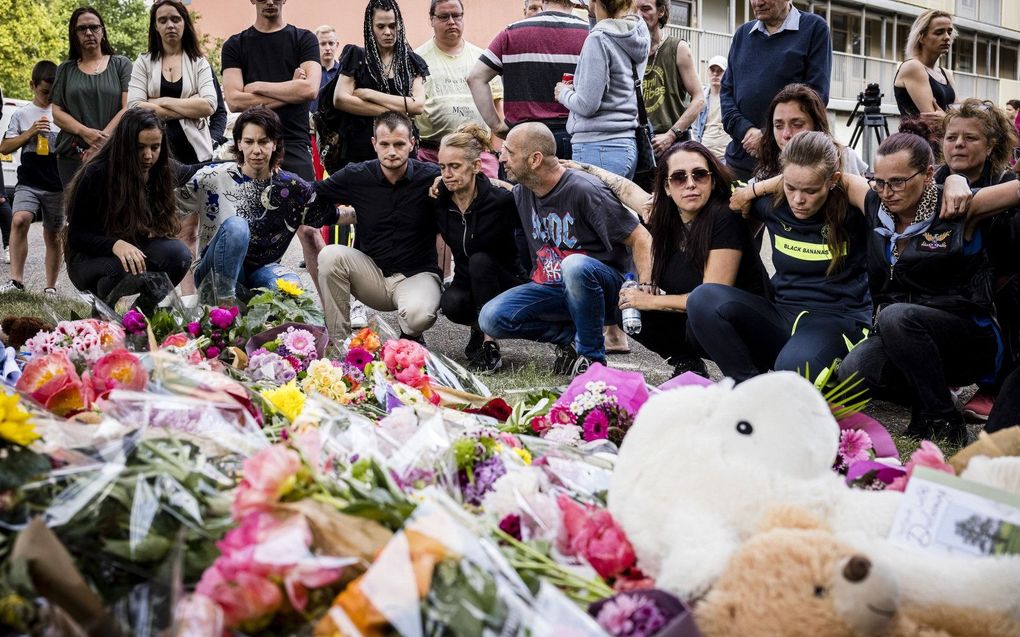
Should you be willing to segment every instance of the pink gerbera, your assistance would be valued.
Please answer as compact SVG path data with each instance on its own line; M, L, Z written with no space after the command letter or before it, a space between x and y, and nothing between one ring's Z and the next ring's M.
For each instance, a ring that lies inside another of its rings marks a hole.
M289 328L281 337L282 344L293 354L299 356L306 357L315 352L315 339L311 332L301 329Z
M594 409L585 416L583 422L583 437L585 441L590 441L608 438L609 426L609 419L605 412L601 409Z
M846 429L841 432L838 451L839 460L841 468L847 468L857 462L871 459L871 452L873 448L873 444L870 436L865 431L856 429Z
M374 360L374 356L366 349L357 347L354 347L349 350L345 359L345 362L357 368L363 372L366 366Z

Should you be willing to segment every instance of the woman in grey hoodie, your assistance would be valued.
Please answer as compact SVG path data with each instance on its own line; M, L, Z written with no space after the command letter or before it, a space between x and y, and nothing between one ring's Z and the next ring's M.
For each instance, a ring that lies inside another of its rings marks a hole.
M597 21L582 49L573 82L560 82L555 89L555 99L570 110L567 127L570 134L574 161L595 165L627 178L633 178L637 160L635 130L639 125L635 80L643 77L650 45L650 35L646 25L640 17L631 13L631 0L589 0L593 5Z

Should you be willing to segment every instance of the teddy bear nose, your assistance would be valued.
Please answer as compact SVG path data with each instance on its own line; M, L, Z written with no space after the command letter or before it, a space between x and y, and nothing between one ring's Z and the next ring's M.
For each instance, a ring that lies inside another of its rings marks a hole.
M860 582L867 578L870 571L871 564L869 559L863 556L856 555L849 560L843 570L843 575L845 579L851 582Z

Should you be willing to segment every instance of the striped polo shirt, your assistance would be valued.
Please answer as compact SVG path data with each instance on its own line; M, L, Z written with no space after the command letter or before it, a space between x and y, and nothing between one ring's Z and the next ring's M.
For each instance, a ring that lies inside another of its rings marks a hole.
M504 91L503 107L507 123L511 126L527 121L542 121L560 127L565 126L569 111L554 99L554 86L560 82L564 73L574 73L589 27L587 21L571 14L555 11L547 11L511 24L498 34L479 59L503 77Z

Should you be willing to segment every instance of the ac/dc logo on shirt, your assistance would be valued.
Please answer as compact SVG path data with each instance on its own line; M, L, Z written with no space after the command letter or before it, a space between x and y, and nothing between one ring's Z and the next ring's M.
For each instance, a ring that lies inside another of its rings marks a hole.
M919 243L918 249L922 251L935 252L944 252L949 250L949 238L952 234L953 230L948 230L940 233L923 232L922 237L923 240Z
M578 243L573 231L575 220L571 213L550 213L543 218L534 212L532 212L533 231L532 236L536 239L552 246L563 247L569 249L574 248Z

